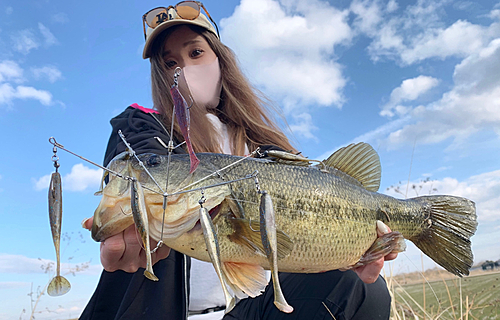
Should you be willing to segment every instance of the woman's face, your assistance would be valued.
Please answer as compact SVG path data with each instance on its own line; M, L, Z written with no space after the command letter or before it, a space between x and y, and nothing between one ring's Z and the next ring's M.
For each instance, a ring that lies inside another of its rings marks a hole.
M212 63L216 59L216 55L204 37L185 26L180 26L173 31L166 39L163 49L163 58L167 67L172 71L178 67L182 68L186 66L208 64Z

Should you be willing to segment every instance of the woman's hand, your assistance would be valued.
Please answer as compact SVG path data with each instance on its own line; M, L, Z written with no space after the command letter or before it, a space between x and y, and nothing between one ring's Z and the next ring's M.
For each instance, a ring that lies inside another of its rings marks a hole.
M384 257L369 264L362 266L353 269L358 275L361 280L367 284L374 283L377 279L384 265L384 261L388 261L393 260L397 257L398 253L390 253ZM388 226L382 223L381 225L377 223L377 233L379 237L392 231L388 228ZM383 225L382 229L380 227Z
M146 266L146 257L145 252L142 248L142 244L136 230L135 225L131 225L121 233L112 236L101 242L100 249L100 254L101 262L105 270L111 272L118 270L122 270L126 272L136 272L140 267L145 268ZM164 245L155 252L151 254L153 264L162 259L166 258L170 252L170 248ZM93 217L83 221L82 226L86 229L91 230L93 219ZM151 248L156 247L157 243L150 238Z

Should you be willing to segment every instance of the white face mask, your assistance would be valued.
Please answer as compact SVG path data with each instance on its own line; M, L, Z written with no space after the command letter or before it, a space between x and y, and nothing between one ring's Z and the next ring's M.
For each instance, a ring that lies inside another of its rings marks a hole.
M213 109L217 107L219 103L222 86L220 68L217 56L212 63L208 64L187 66L183 68L179 80L179 86L182 92L187 88L186 92L189 92L195 103L200 107L204 107L207 109ZM191 104L190 100L186 95L185 97L189 106Z

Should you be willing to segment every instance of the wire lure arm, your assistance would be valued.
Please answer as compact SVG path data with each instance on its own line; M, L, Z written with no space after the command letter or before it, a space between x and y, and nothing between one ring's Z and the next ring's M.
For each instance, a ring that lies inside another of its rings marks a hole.
M49 139L49 143L50 143L54 146L54 150L56 147L65 151L89 163L116 176L126 180L131 180L132 178L128 176L125 176L117 172L100 165L75 153L65 148L61 144L57 143L57 142L54 137L50 137ZM54 160L54 155L53 157L53 162ZM58 161L58 157L56 157L57 159Z
M129 153L137 160L139 164L145 171L152 180L156 185L162 192L165 192L162 188L156 181L144 164L138 157L136 153L127 141L121 130L118 130L118 133L120 137L126 146Z

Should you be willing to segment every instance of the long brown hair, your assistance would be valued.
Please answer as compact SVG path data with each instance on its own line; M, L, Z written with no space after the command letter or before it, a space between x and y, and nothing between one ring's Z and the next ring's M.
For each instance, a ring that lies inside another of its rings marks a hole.
M261 145L275 145L286 150L295 151L285 134L281 131L271 117L267 106L252 87L241 71L232 50L220 42L215 35L203 28L191 25L187 25L194 31L204 37L218 58L221 70L222 86L221 101L217 109L217 116L227 125L233 154L244 155L245 142L251 152ZM162 121L170 128L173 106L170 90L173 80L167 78L168 70L162 57L164 41L178 26L174 26L159 36L152 47L151 66L152 94L154 106L162 116ZM190 108L191 125L190 136L195 152L221 152L220 145L217 139L215 130L211 122L207 120L205 111L200 108ZM175 132L174 137L179 141L184 140L176 123L174 124Z

